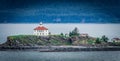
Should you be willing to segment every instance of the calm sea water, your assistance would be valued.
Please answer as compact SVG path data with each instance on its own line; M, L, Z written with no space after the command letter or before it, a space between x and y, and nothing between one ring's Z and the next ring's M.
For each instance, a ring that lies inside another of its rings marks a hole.
M0 51L0 61L119 61L120 59L120 51L102 51L96 52L98 51L90 52L37 52L33 51L29 52L25 51Z
M49 33L50 32L53 34L60 34L61 32L66 33L68 33L76 27L78 27L81 34L82 33L87 33L91 36L96 37L102 37L100 36L105 35L109 37L110 39L116 37L120 37L120 24L80 24L76 23L78 24L42 24L45 26L49 29ZM38 24L0 24L0 43L2 43L6 41L7 36L14 35L31 34L33 34L33 29L38 26L40 25Z

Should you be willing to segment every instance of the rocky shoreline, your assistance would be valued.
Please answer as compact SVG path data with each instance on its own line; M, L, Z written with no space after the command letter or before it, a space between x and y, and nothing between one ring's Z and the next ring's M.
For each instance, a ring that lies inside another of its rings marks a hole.
M36 46L30 47L31 46L17 47L13 47L15 46L11 47L13 46L9 47L5 46L7 47L0 47L1 52L2 51L7 51L5 50L9 51L7 50L12 50L16 51L14 50L25 51L34 51L47 52L71 52L84 51L120 51L120 47L114 47L116 46L109 47L111 46L107 47L90 47L76 46L38 46L34 47Z
M7 37L7 41L5 43L1 44L0 45L0 51L6 51L10 50L15 51L17 50L22 51L33 51L48 52L69 52L84 51L120 51L120 47L109 43L102 42L101 44L95 43L96 38L88 36L89 37L74 36L76 37L66 37L58 35L52 35L44 37L41 36L37 37L39 36L29 35L19 35L15 36L9 36Z

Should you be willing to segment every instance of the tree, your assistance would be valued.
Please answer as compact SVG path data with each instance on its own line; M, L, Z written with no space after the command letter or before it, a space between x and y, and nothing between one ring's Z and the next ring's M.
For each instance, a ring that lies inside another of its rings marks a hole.
M99 38L98 37L95 41L96 44L100 44L101 42Z
M72 32L69 32L69 36L72 36Z
M75 35L79 35L79 31L77 27L75 27L75 29L71 32Z
M107 43L109 39L108 40L108 36L107 38L104 34L101 39L101 41L106 42Z
M79 31L77 27L75 27L72 32L69 33L69 36L79 36Z
M62 33L59 35L64 36L64 34Z

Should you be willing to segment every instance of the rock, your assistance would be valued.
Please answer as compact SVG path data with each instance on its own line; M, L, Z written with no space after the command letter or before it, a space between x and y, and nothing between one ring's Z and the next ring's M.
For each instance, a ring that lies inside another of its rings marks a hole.
M72 37L66 37L58 35L43 36L28 35L19 35L15 36L9 36L7 37L7 41L1 45L6 46L37 46L35 45L40 46L54 46L69 45L81 45L80 41L82 41L90 39L95 39L91 37L86 38L78 36Z

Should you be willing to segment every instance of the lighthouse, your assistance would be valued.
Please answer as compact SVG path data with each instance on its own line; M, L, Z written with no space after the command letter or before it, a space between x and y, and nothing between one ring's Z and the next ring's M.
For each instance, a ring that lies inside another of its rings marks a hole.
M48 27L47 29L44 25L43 27L43 23L41 21L38 27L37 25L36 29L35 27L34 30L34 35L41 36L47 36L49 32L48 31Z

